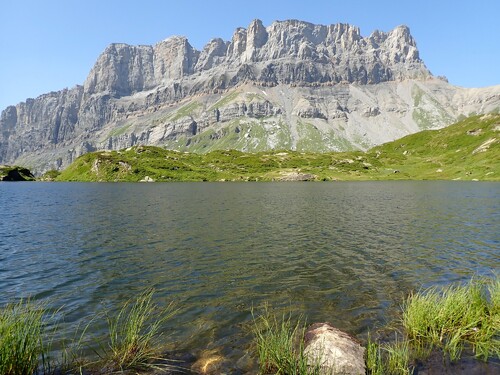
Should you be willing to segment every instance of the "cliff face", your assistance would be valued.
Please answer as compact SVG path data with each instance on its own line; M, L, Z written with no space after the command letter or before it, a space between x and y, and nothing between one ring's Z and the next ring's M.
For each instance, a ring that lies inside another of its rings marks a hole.
M264 85L293 84L297 85L350 83L371 84L395 80L429 77L430 73L420 59L416 45L407 27L401 26L387 33L377 31L367 38L362 37L357 27L341 24L326 26L297 21L276 22L266 29L259 20L254 20L247 29L238 28L229 43L219 39L212 39L201 52L194 49L185 38L174 36L153 46L131 46L123 44L114 44L108 47L99 58L84 84L86 95L105 93L115 97L127 96L142 91L149 90L176 80L188 80L197 81L195 87L189 87L191 93L216 89L226 89L243 81L250 81Z
M317 25L295 20L276 22L266 28L260 20L254 20L247 29L237 28L230 42L213 38L200 52L193 48L185 37L173 36L153 46L132 46L124 44L112 44L100 55L83 85L44 95L5 109L0 116L0 164L25 164L38 172L53 168L63 168L81 154L98 149L117 149L141 143L198 151L218 148L236 148L248 151L278 147L323 151L369 147L425 128L446 126L460 115L500 108L500 87L474 91L454 87L433 77L420 58L416 44L407 27L400 26L389 32L374 31L369 37L362 37L357 27L345 24Z

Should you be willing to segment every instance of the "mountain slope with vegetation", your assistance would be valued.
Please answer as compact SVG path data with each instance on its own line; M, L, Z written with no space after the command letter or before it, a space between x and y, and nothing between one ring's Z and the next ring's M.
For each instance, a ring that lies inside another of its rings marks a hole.
M347 152L312 153L292 151L280 151L248 153L232 150L217 150L205 154L185 153L152 146L136 146L124 150L92 152L80 157L57 177L58 181L251 181L356 180L404 179L465 180L500 180L500 115L491 114L471 117L441 130L426 130L371 149L366 152L357 151Z
M140 145L155 146L181 151L206 153L214 150L235 149L246 153L269 152L284 149L302 152L331 152L362 151L419 131L447 127L462 117L500 110L500 85L481 88L463 88L452 85L443 77L434 77L420 57L416 42L407 26L402 25L386 32L378 30L363 36L358 27L347 24L318 25L298 20L277 21L266 27L260 20L253 20L247 28L237 28L230 40L213 39L198 51L185 37L173 36L153 45L110 44L100 55L82 85L45 94L8 107L0 113L0 164L24 165L38 175L53 169L61 171L82 155L99 150L117 151Z

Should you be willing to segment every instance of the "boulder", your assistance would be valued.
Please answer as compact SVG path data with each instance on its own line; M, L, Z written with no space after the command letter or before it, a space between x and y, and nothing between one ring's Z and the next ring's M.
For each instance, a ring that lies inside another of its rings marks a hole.
M310 366L320 365L321 368L320 373L326 375L333 375L337 374L350 375L362 375L366 374L364 355L365 350L356 339L346 333L339 330L328 323L314 323L307 331L305 335L305 348L304 352L308 360Z
M35 178L31 171L25 168L14 166L10 166L0 165L0 181L34 181Z
M155 180L149 176L146 176L141 180L138 182L155 182Z
M277 179L280 181L312 181L316 180L317 176L312 174L296 172L292 172L282 172L280 178Z

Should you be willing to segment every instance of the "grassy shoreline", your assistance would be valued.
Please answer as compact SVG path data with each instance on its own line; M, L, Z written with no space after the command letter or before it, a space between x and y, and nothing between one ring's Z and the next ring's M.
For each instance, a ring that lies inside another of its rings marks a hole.
M90 373L99 374L142 372L168 373L178 368L175 362L166 357L161 327L164 322L173 317L176 311L171 304L161 308L153 302L154 290L147 290L134 299L127 301L115 315L105 314L95 316L56 357L50 355L50 345L55 333L45 329L47 322L54 318L42 304L28 300L0 307L0 374L11 375ZM400 321L395 322L394 339L390 341L373 340L369 335L366 345L367 374L412 374L417 362L426 361L430 355L438 353L445 361L457 362L465 352L471 352L479 361L500 360L500 279L496 278L473 279L466 285L451 285L441 289L433 288L410 294L403 303ZM261 374L318 374L318 369L308 363L303 354L303 339L306 326L304 318L292 319L291 315L274 316L266 309L259 315L252 313L254 344L253 358L259 365ZM95 357L86 359L82 350L88 343L87 332L94 319L106 319L109 332L94 351Z
M500 181L500 115L490 115L471 117L443 129L422 131L365 151L312 153L283 150L254 153L246 153L234 150L220 150L202 154L179 152L153 146L135 146L121 151L101 151L89 153L80 157L61 173L48 171L45 178L57 181L149 182L172 181L327 181L350 180L477 180Z
M160 147L140 145L117 151L99 151L88 153L79 157L63 171L49 170L36 180L44 181L115 182L228 181L363 181L386 180L452 180L475 181L500 181L500 113L474 116L439 130L425 130L373 148L367 151L331 152L301 152L290 150L277 150L254 153L247 153L235 150L218 150L205 153L192 153L175 151ZM27 169L19 167L0 166L0 180L35 180Z

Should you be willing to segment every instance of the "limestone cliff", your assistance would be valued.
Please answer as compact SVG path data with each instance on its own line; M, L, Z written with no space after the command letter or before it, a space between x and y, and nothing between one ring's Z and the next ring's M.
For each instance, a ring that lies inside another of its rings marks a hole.
M434 78L420 58L415 41L406 26L400 26L389 32L374 31L369 37L362 37L358 28L347 24L320 25L294 20L275 22L266 28L260 20L254 20L247 29L238 28L230 41L214 38L199 52L184 37L174 36L151 46L110 45L99 57L83 85L44 95L5 109L0 116L0 163L25 165L39 173L51 168L62 169L81 154L98 149L117 149L139 144L152 144L180 150L205 151L218 148L233 148L248 151L276 148L285 148L314 151L364 149L427 128L443 127L452 123L461 115L491 111L500 108L500 87L481 89L466 89L455 87L440 79Z

